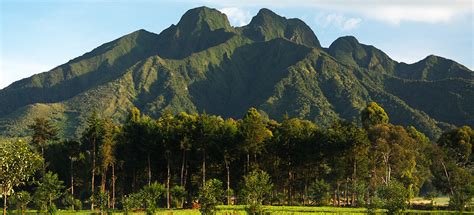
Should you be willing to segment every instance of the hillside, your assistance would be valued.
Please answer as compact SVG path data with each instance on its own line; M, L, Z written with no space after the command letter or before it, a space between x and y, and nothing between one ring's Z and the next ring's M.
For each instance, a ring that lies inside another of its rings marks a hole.
M93 109L98 110L102 115L118 121L123 120L128 110L135 105L145 113L156 118L165 108L177 112L204 112L230 117L242 117L248 108L255 107L274 119L280 119L286 114L311 120L322 126L328 125L336 119L359 120L359 114L369 101L376 101L387 111L394 124L413 125L431 137L437 137L444 129L454 126L467 125L474 126L474 72L451 60L436 56L430 56L414 64L399 63L375 47L359 43L355 37L340 37L327 48L322 48L316 35L302 20L282 17L267 9L262 9L247 26L233 28L224 14L214 9L200 7L187 11L176 25L172 25L158 34L139 30L107 43L83 55L53 69L16 82L0 91L0 134L8 136L26 135L28 126L36 116L52 117L65 132L64 136L70 137L80 133L82 124Z

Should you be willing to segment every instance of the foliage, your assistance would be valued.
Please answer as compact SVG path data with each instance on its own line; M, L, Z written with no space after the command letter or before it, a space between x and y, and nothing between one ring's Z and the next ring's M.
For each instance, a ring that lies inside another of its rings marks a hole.
M390 215L391 214L396 214L403 210L407 209L407 203L409 199L408 194L409 196L408 190L400 183L396 181L391 181L387 186L383 186L379 187L378 194L380 198L382 201L383 208L387 209Z
M368 128L375 125L388 123L389 119L387 114L384 109L374 102L370 102L367 106L361 113L361 119L362 123L365 128Z
M165 186L162 184L155 182L154 182L149 185L144 186L141 190L140 193L141 198L145 205L145 208L148 214L152 214L156 211L157 207L158 201L162 198L165 191Z
M261 170L254 170L244 177L244 187L242 190L242 196L244 197L245 203L249 206L248 211L252 214L262 213L262 207L263 201L267 199L273 187L273 185L270 180L270 176L265 172Z
M124 212L127 214L133 210L134 209L139 209L143 207L143 201L142 203L143 197L142 199L141 193L132 193L128 195L124 195L122 198L122 201L121 201Z
M223 184L220 180L216 179L211 179L207 181L199 191L199 195L200 211L203 214L207 215L211 215L216 213L216 206L220 204L222 204L224 196Z
M32 198L29 192L25 191L19 191L21 192L17 192L12 196L11 203L13 206L14 204L17 210L21 210L21 213L24 214L26 210L28 205L32 200Z
M322 180L317 180L311 184L310 188L310 195L311 199L317 203L317 205L327 205L331 197L330 194L330 184L326 183L325 181L321 179Z
M184 203L184 199L186 198L187 194L185 187L183 186L176 185L171 188L171 195L174 201L176 209L177 208L182 208Z
M35 191L33 196L35 204L42 210L40 211L45 211L57 208L54 201L58 199L62 194L62 190L64 187L63 182L58 177L58 175L51 172L47 172L41 179L38 183L38 185Z
M0 143L0 184L2 188L2 196L4 200L4 206L3 204L4 214L6 213L7 204L7 196L11 194L14 188L26 183L33 175L36 171L41 165L43 161L40 155L32 151L26 143L21 140L17 140L16 142L10 141L6 141L2 140Z
M61 202L67 209L72 210L81 210L82 206L82 203L80 199L77 199L68 192L66 192L65 194L64 192L62 199L61 197Z

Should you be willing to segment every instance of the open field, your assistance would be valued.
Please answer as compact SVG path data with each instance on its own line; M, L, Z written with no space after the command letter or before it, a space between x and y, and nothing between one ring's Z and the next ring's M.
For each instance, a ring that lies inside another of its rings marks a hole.
M367 209L363 208L352 208L330 207L294 206L264 206L265 214L291 215L308 214L343 214L347 215L358 214L367 214ZM245 206L241 205L235 206L218 206L218 210L217 215L246 215ZM199 210L187 209L172 209L170 210L162 209L155 212L155 215L198 215L200 214ZM405 214L459 214L454 211L419 210L407 210L402 213ZM57 214L60 215L91 215L100 214L97 212L92 212L88 210L75 211L59 210ZM34 210L28 210L24 215L36 215L39 213ZM146 215L146 212L132 212L131 215ZM18 211L9 211L10 215L20 214ZM122 215L125 213L117 211L119 212L112 212L113 215ZM377 210L377 214L384 214L384 210ZM463 214L474 214L474 210L470 212L466 212Z

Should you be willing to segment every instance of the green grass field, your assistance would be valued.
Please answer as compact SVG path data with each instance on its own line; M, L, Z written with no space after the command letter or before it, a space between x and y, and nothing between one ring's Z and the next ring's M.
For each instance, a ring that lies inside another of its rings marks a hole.
M265 214L287 215L314 214L342 214L346 215L367 214L367 209L363 208L352 208L330 207L295 206L264 206ZM218 206L218 210L217 215L246 215L245 206L241 205L235 206ZM171 210L161 209L156 211L155 215L198 215L200 214L199 210L183 209L173 209ZM453 211L418 210L407 210L402 213L405 214L431 214L438 215L445 214L458 214L457 212ZM98 215L98 212L92 212L88 210L74 211L59 210L57 215ZM24 215L38 215L37 211L30 210ZM146 212L134 212L128 214L135 215L146 215ZM9 211L9 215L17 215L21 213L16 211ZM113 212L112 215L123 215L123 212ZM384 210L377 210L377 214L384 214ZM473 212L465 212L465 214L474 214L474 210Z

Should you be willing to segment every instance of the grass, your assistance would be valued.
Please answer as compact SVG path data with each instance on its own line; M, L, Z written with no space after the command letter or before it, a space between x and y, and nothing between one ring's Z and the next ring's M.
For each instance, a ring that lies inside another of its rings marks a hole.
M449 203L449 197L437 197L435 198L434 199L434 205L437 206L447 206ZM430 203L430 201L425 199L421 197L414 197L411 202L414 204L420 204L429 205Z
M367 209L363 208L352 208L332 207L328 206L324 207L302 206L264 206L265 214L289 215L312 214L339 214L350 215L367 214ZM245 215L246 213L244 205L228 206L218 206L218 210L216 215ZM161 209L156 211L154 215L200 215L199 210L187 209ZM419 210L407 210L402 213L405 214L420 214L422 215L427 214L459 214L454 211ZM88 210L74 211L62 210L58 210L58 215L98 215L99 213ZM40 214L35 210L28 210L24 215L35 215ZM132 212L131 215L146 215L146 212ZM124 215L124 212L113 212L112 215ZM17 211L9 211L9 215L18 215ZM383 214L384 210L378 209L376 214ZM474 212L465 212L465 214L474 214Z

